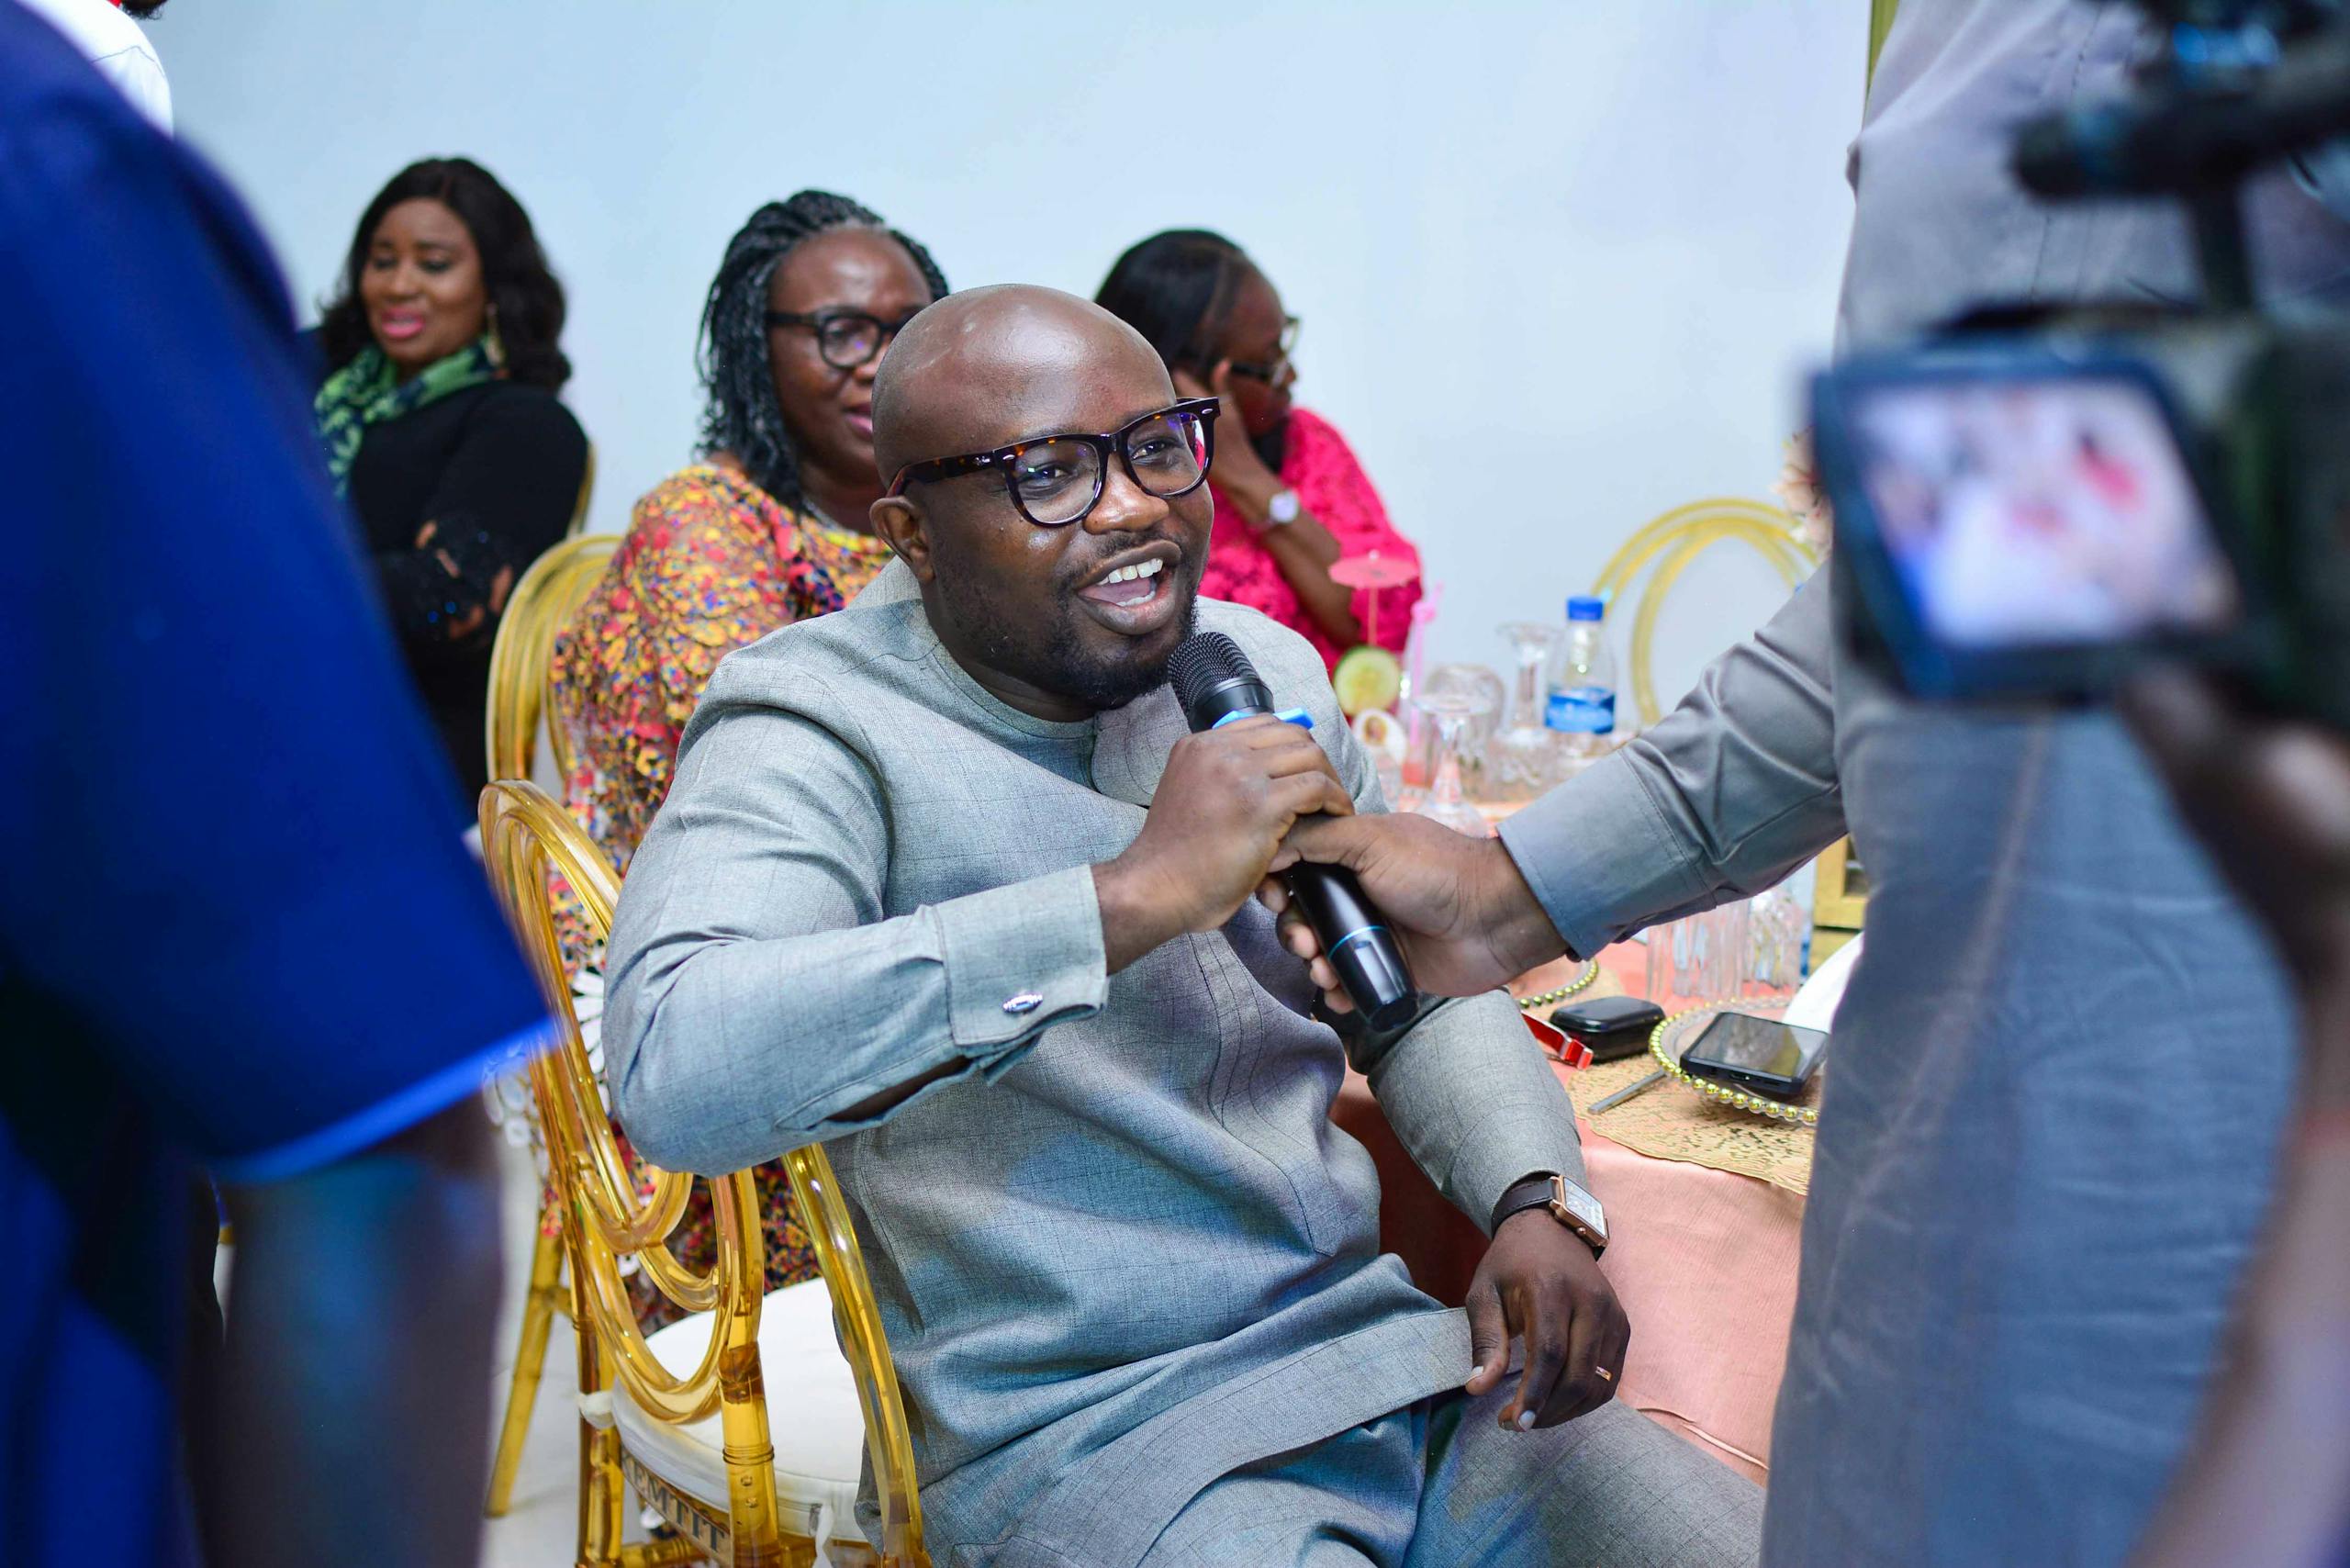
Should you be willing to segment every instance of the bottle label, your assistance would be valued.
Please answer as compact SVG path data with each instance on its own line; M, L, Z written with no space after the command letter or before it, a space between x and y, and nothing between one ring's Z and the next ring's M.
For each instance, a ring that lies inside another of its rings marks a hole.
M1545 716L1546 726L1552 730L1572 734L1608 734L1615 729L1615 694L1611 689L1600 687L1580 687L1552 692L1549 697Z

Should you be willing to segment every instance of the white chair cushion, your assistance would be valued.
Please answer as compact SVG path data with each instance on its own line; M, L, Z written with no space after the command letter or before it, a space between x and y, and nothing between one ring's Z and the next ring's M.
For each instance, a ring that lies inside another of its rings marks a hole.
M769 1294L764 1301L758 1338L780 1514L785 1528L798 1534L817 1518L830 1533L858 1539L855 1512L864 1444L862 1416L851 1371L837 1344L828 1292L822 1280L811 1280ZM622 1387L615 1391L612 1412L625 1447L649 1472L724 1516L729 1491L722 1450L722 1416L681 1427L655 1420ZM698 1313L649 1335L648 1344L662 1365L681 1377L698 1368L710 1342L711 1316Z

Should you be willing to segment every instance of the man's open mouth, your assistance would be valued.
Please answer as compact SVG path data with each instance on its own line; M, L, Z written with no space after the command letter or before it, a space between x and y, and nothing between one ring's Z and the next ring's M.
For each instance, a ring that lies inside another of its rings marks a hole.
M1146 635L1165 624L1174 611L1180 552L1170 543L1162 543L1128 559L1079 591L1077 596L1092 617L1113 630L1128 636Z

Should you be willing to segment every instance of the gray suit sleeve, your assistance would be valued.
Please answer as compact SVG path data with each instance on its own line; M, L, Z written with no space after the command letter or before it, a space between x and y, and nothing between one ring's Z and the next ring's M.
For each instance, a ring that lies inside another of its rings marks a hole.
M647 1158L666 1168L714 1175L770 1159L789 1148L872 1125L843 1114L848 1107L944 1066L962 1064L937 1081L1002 1073L1050 1025L1098 1011L1107 992L1101 923L1090 868L1080 867L884 918L882 893L890 835L878 784L850 743L808 715L744 702L696 716L670 796L630 867L608 952L605 1035L615 1116ZM935 1091L934 1082L899 1104L900 1110Z
M1833 633L1829 573L1823 570L1806 584L1768 624L1712 664L1676 709L1643 735L1505 822L1500 836L1571 952L1585 957L1637 930L1769 888L1846 832L1836 766L1830 663Z
M1505 993L1496 992L1438 1002L1407 1027L1384 1036L1341 1030L1350 1060L1364 1074L1401 1146L1450 1202L1484 1230L1507 1186L1534 1172L1558 1172L1583 1185L1585 1176L1572 1102ZM1327 719L1317 710L1315 720L1341 778L1361 812L1385 811L1374 769L1333 705Z

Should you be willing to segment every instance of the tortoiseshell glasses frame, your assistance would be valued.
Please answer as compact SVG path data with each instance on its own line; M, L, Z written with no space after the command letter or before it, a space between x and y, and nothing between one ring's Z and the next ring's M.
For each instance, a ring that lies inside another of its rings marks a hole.
M934 483L986 472L1001 473L1015 510L1035 527L1059 528L1080 522L1100 501L1113 454L1138 488L1154 497L1171 499L1190 493L1206 482L1213 459L1214 420L1222 409L1216 398L1186 399L1141 416L1114 431L1051 433L985 452L920 461L903 465L893 478L886 494L899 496L911 482ZM1136 451L1137 437L1173 436L1175 450Z

